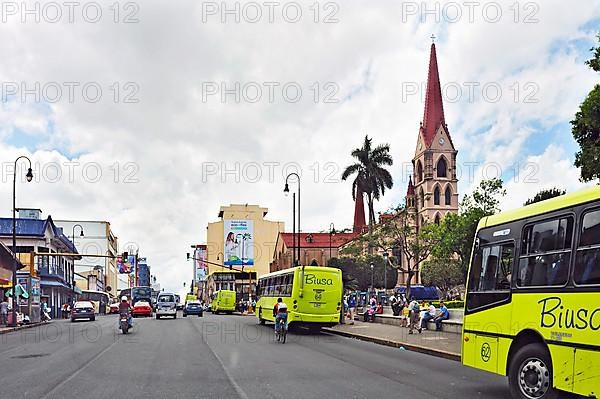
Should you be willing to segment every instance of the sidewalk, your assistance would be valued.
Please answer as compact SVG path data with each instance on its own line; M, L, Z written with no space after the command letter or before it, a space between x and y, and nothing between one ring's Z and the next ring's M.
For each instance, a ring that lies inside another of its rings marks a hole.
M0 335L3 334L9 333L15 331L36 327L41 325L45 323L39 322L41 323L34 323L23 325L16 327L14 327L0 326Z
M408 328L378 323L367 323L356 320L354 325L346 324L340 324L331 328L323 328L324 331L339 335L398 348L402 348L428 354L453 360L460 361L461 357L461 343L462 335L449 332L439 332L424 330L420 335L416 330L413 335L408 334Z

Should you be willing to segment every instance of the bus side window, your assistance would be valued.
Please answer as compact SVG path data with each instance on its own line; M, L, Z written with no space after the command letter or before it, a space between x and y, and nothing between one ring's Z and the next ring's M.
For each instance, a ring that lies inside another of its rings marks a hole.
M573 218L569 217L542 222L526 227L523 234L524 239L518 274L517 285L521 287L540 286L553 286L566 284L568 277L571 249L571 243L573 232Z
M600 210L586 213L583 218L579 243L576 256L574 275L575 283L579 285L583 285L600 284Z
M290 296L292 295L293 281L294 276L293 274L289 274L288 276L287 291L287 295Z

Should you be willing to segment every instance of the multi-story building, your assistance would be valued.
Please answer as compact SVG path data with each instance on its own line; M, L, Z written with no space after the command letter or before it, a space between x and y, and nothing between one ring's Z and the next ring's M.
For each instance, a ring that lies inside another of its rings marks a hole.
M17 240L16 253L21 263L29 267L31 266L31 253L78 253L73 244L64 233L62 229L55 224L51 216L42 220L40 216L41 211L31 212L27 211L27 218L19 217L16 221L16 234ZM60 308L64 303L68 303L75 299L75 289L73 279L73 269L75 261L81 260L81 256L47 256L39 255L34 258L34 272L40 277L41 293L41 301L47 301L51 309L51 314L56 318L59 314ZM12 246L12 218L0 218L0 241L8 246Z
M284 222L270 221L265 219L269 209L254 205L230 204L232 205L221 207L218 215L219 221L208 224L206 250L209 274L216 270L227 270L230 266L235 269L244 269L245 273L239 276L247 276L236 281L236 288L240 293L255 293L256 278L270 272L270 265L273 261L274 251L279 233L284 231ZM223 265L222 267L214 265Z
M137 283L138 286L151 286L151 280L150 267L148 266L146 258L138 258Z
M117 238L111 229L110 222L103 221L56 220L56 224L64 229L64 232L70 236L79 252L84 255L82 259L76 263L75 267L78 274L87 275L91 273L96 276L100 281L91 286L101 286L112 297L117 297L119 290L117 261L118 249L118 245ZM98 269L99 265L102 269L102 273L92 272Z

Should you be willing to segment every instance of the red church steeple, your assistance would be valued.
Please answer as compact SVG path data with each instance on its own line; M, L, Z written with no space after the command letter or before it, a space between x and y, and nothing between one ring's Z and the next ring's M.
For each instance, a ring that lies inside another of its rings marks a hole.
M431 43L431 47L426 95L425 104L424 115L421 129L426 146L430 147L435 137L437 131L441 125L445 127L445 120L438 67L437 60L435 43Z
M361 233L365 232L367 228L365 218L363 192L358 185L356 188L355 209L354 216L353 231L357 233Z

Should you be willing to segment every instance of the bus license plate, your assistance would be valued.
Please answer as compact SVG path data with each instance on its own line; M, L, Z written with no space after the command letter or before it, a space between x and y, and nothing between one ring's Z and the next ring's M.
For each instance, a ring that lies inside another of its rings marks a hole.
M314 303L314 307L318 308L322 305L320 303Z

